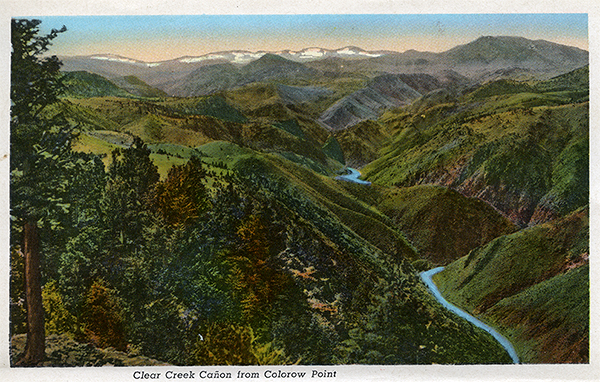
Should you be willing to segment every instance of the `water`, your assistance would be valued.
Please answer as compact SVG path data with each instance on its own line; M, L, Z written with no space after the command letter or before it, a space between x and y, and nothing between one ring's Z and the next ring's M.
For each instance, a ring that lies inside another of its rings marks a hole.
M359 171L355 169L351 168L347 168L350 172L350 174L343 175L336 177L336 179L341 180L348 181L360 184L367 185L371 185L371 182L358 179L361 175Z
M427 286L434 297L447 309L470 322L476 326L484 330L492 335L506 350L515 364L519 364L519 359L511 343L504 337L486 324L450 303L443 297L435 284L432 280L432 276L442 271L445 267L438 267L421 273L420 276L423 281Z

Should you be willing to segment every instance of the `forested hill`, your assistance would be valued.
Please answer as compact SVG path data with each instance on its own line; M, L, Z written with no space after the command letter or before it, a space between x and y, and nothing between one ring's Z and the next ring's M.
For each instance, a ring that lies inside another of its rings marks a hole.
M388 220L351 195L364 193L360 186L337 182L276 156L265 156L233 146L207 147L201 158L193 156L188 163L172 168L163 181L150 159L150 150L138 139L114 157L105 176L100 162L88 154L73 154L79 162L77 178L73 178L68 211L58 223L69 228L44 247L47 262L45 296L48 332L71 333L77 339L122 350L135 345L145 355L174 364L363 363L459 363L508 362L500 347L483 333L469 331L468 325L443 311L426 292L410 262L417 254ZM219 167L234 150L240 153L231 169ZM21 312L13 308L13 330L18 333ZM13 257L15 282L19 276L19 257ZM381 232L390 237L388 245L374 238ZM401 327L386 318L389 314L404 322ZM346 200L335 197L346 194ZM81 221L80 229L73 222Z

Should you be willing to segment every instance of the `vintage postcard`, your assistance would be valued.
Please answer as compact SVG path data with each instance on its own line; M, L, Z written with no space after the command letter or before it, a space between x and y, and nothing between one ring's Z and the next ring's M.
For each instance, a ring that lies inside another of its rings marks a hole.
M439 7L408 8L378 4L323 5L245 4L241 7L184 4L175 12L164 4L131 6L109 2L89 8L10 7L2 22L10 38L3 53L7 69L3 116L4 271L3 370L9 379L76 380L350 380L509 379L593 380L599 376L594 364L594 292L590 287L594 213L593 134L595 93L589 83L595 9L550 2L534 9L486 10Z

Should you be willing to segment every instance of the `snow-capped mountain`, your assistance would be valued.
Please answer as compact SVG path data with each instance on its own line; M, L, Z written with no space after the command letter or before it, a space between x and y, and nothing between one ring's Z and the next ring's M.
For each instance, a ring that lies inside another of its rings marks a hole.
M241 50L214 52L198 56L187 56L159 62L146 62L112 54L99 54L87 56L59 57L63 63L61 70L65 72L85 71L103 76L109 79L117 79L126 76L135 76L151 86L161 89L170 95L181 96L202 95L261 81L306 82L321 76L329 78L359 73L367 77L384 74L435 74L450 70L457 75L466 77L475 82L491 78L505 77L510 78L516 73L523 73L532 78L546 79L586 65L589 59L589 52L577 48L539 40L535 41L517 37L503 36L492 37L486 36L466 44L457 46L445 52L436 53L411 50L401 53L390 51L367 51L354 46L348 46L333 50L317 47L311 47L300 50L283 50L274 52Z
M197 56L185 56L170 60L151 62L147 62L113 54L97 54L86 56L66 56L60 57L63 64L61 70L65 72L76 71L86 71L104 76L110 79L130 75L134 75L154 86L159 84L180 81L189 74L203 67L218 64L227 64L241 67L256 61L266 55L275 55L290 61L301 63L320 60L325 58L334 57L348 59L361 59L377 57L396 52L381 51L371 52L355 47L349 46L333 50L316 47L308 48L296 51L290 50L283 50L275 52L259 51L254 52L241 50L215 52Z
M274 52L261 51L253 52L241 50L217 52L210 53L198 56L186 56L171 60L155 62L146 62L117 55L111 54L99 54L86 57L95 60L127 64L143 67L155 67L175 62L187 64L206 62L229 62L235 64L246 64L256 60L268 53L277 55L290 60L301 62L306 62L331 57L337 57L353 59L379 57L386 54L395 53L397 52L383 51L370 52L354 46L349 46L333 50L316 47L307 48L297 51L285 50Z
M288 50L274 53L285 58L296 61L304 62L322 59L332 57L338 57L355 59L360 58L368 58L377 57L394 52L383 52L385 51L372 52L366 51L360 48L351 46L347 46L336 50L331 50L315 47L308 48L298 51L290 51Z
M98 54L96 55L89 56L89 59L96 60L111 62L123 63L143 67L154 67L160 65L160 63L149 63L142 61L129 58L118 55L112 54Z
M371 52L355 47L350 46L332 50L316 47L306 48L298 51L284 50L274 52L260 51L255 52L245 51L233 51L210 53L205 55L193 57L187 56L174 60L183 63L194 63L206 61L227 61L234 64L246 64L260 58L268 53L277 55L290 60L301 62L306 62L331 57L339 57L355 59L377 57L394 52ZM152 63L153 66L161 63Z

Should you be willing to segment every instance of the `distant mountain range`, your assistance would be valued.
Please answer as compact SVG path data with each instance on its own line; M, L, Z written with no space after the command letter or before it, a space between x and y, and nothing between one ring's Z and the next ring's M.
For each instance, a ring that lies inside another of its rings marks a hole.
M79 56L79 57L102 61L117 63L122 63L142 67L158 67L162 65L166 66L176 62L185 64L204 63L228 62L236 64L246 64L256 60L267 54L274 54L293 61L304 62L317 60L334 57L355 59L358 58L367 58L378 57L389 54L396 54L399 52L389 51L369 51L353 46L349 46L338 49L328 49L316 47L306 48L298 51L286 50L273 52L261 51L253 52L241 50L227 51L210 53L199 56L186 56L171 60L155 62L146 62L112 54L98 54L87 56Z
M228 63L244 65L257 60L265 55L276 55L289 60L302 63L318 61L326 59L339 59L356 61L369 60L367 66L373 66L379 69L386 66L417 67L437 65L462 67L467 66L506 68L517 66L523 68L553 68L560 64L570 66L580 67L587 63L589 53L582 49L541 40L531 40L520 37L496 36L486 36L464 45L460 45L442 53L421 52L414 50L409 50L403 53L387 50L383 51L369 51L353 46L349 46L334 50L315 47L308 48L297 51L285 50L274 52L261 51L253 52L240 50L211 53L199 56L186 56L171 60L156 62L146 62L112 54L98 54L87 56L67 56L61 57L64 64L63 71L89 70L106 72L97 74L124 75L139 72L153 72L157 73L173 71L189 72L201 66Z
M401 53L390 51L368 51L352 46L337 49L309 48L296 51L260 52L234 51L212 53L196 57L187 56L172 60L150 63L110 54L69 57L61 57L64 72L86 71L105 77L133 94L162 94L179 97L202 96L242 87L252 83L275 83L288 86L316 86L324 95L336 81L363 81L364 85L351 92L342 92L328 110L320 110L319 122L331 130L345 129L363 120L377 118L383 110L409 103L430 91L442 88L454 91L498 79L548 79L587 65L589 61L589 52L578 48L540 40L529 40L521 37L487 36L440 53L422 52L411 50ZM125 81L124 78L135 79L135 84Z

